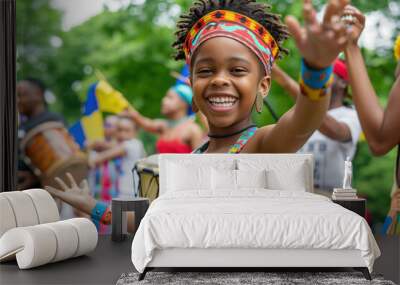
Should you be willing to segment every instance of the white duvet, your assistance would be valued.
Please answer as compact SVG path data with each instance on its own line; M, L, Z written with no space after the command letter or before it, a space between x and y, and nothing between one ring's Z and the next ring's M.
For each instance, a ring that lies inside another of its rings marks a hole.
M270 248L279 249L283 248L296 249L358 249L371 273L374 261L380 255L380 251L366 221L358 215L336 204L322 196L305 192L293 191L283 191L260 189L249 189L240 191L211 193L195 191L190 191L166 193L154 201L142 221L134 238L132 246L132 261L136 269L141 273L152 258L155 249L176 248Z

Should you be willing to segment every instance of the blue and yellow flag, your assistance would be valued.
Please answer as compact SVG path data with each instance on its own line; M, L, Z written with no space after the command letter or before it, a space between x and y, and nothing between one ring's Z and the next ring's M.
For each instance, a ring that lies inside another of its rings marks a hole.
M116 114L121 112L129 106L128 102L121 93L113 88L109 83L104 80L100 80L90 86L87 95L83 110L83 117L79 121L72 125L69 130L79 145L83 148L87 141L101 140L104 139L104 132L102 111Z

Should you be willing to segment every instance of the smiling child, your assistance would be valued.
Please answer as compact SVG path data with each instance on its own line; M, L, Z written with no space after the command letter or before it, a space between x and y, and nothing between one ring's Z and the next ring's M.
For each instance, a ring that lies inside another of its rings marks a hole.
M320 125L328 109L330 98L330 86L332 82L332 63L347 43L350 32L340 21L340 16L347 2L346 0L330 0L327 6L323 23L318 23L310 0L304 0L303 10L305 27L301 27L295 18L289 16L286 21L287 27L280 22L279 16L267 12L270 6L250 0L196 0L187 14L182 15L178 24L177 39L173 46L177 49L176 59L185 59L190 66L190 81L194 94L192 107L195 112L201 111L207 119L210 131L209 140L194 153L273 153L296 152ZM294 38L298 49L303 57L299 92L295 106L280 119L277 124L256 128L251 121L251 113L254 108L261 113L264 97L268 95L271 82L271 67L281 54L288 52L281 45L289 35L289 31ZM46 188L51 194L91 215L93 219L106 224L110 223L111 211L106 205L97 202L90 196L79 194L85 192L72 181L70 188L64 183L60 184L64 191L54 188ZM129 222L131 226L135 223Z
M302 29L293 17L287 17L287 28L277 15L268 12L269 6L249 0L221 1L209 0L195 1L187 14L182 15L178 24L177 39L173 46L177 49L176 59L185 59L190 66L190 79L194 94L192 106L195 112L200 111L206 116L209 124L209 140L194 153L284 153L297 151L320 125L325 114L329 103L329 87L332 81L332 63L347 41L348 32L336 15L344 8L346 1L329 1L323 24L317 22L315 12L309 0L304 0L305 29ZM281 118L277 124L265 126L257 129L251 121L251 113L254 108L260 113L263 105L263 97L268 95L271 83L271 68L275 61L288 51L282 47L283 41L289 37L289 31L293 35L302 57L301 92L303 96L298 96L296 105Z

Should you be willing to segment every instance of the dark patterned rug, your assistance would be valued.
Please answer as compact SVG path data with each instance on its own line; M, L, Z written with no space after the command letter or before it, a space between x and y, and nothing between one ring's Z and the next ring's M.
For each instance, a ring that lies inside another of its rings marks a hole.
M138 284L142 285L149 284L155 284L159 285L168 284L174 285L199 284L227 285L264 284L294 285L301 284L348 285L369 284L396 285L393 282L384 280L382 276L372 274L373 281L366 280L361 272L148 272L144 280L138 281L139 273L132 273L122 274L116 285L129 285Z

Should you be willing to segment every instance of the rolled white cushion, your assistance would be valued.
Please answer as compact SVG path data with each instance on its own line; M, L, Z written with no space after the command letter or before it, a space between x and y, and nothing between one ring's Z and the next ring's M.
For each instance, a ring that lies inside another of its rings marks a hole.
M21 227L11 229L2 236L0 240L0 261L4 259L8 259L14 255L16 255L17 262L20 269L26 269L39 266L51 262L56 254L57 243L55 234L52 230L42 225L35 225L37 226Z
M39 219L39 224L49 223L59 221L60 218L57 206L54 200L51 196L46 190L40 189L29 189L22 192L29 195L33 202Z
M0 195L0 237L6 232L10 229L14 228L18 225L16 225L16 221L14 213L9 201L5 197Z
M75 228L72 224L65 221L60 221L52 223L44 224L43 223L43 227L46 227L53 231L56 237L57 246L55 254L51 262L55 262L73 257L78 247L78 234Z
M96 227L90 220L83 218L76 218L74 219L26 227L19 227L8 230L0 239L0 261L10 260L16 257L18 265L20 269L26 269L36 267L47 263L54 262L82 255L91 251L96 247L98 238Z
M74 226L77 232L78 236L78 247L73 257L79 256L87 253L95 249L98 239L98 233L96 227L93 222L88 219L84 218L76 218L72 219L66 220L64 221Z
M15 191L11 192L4 192L0 195L4 197L9 201L14 213L17 227L22 227L35 225L39 224L38 214L37 213L35 207L31 198L28 194L20 191Z

